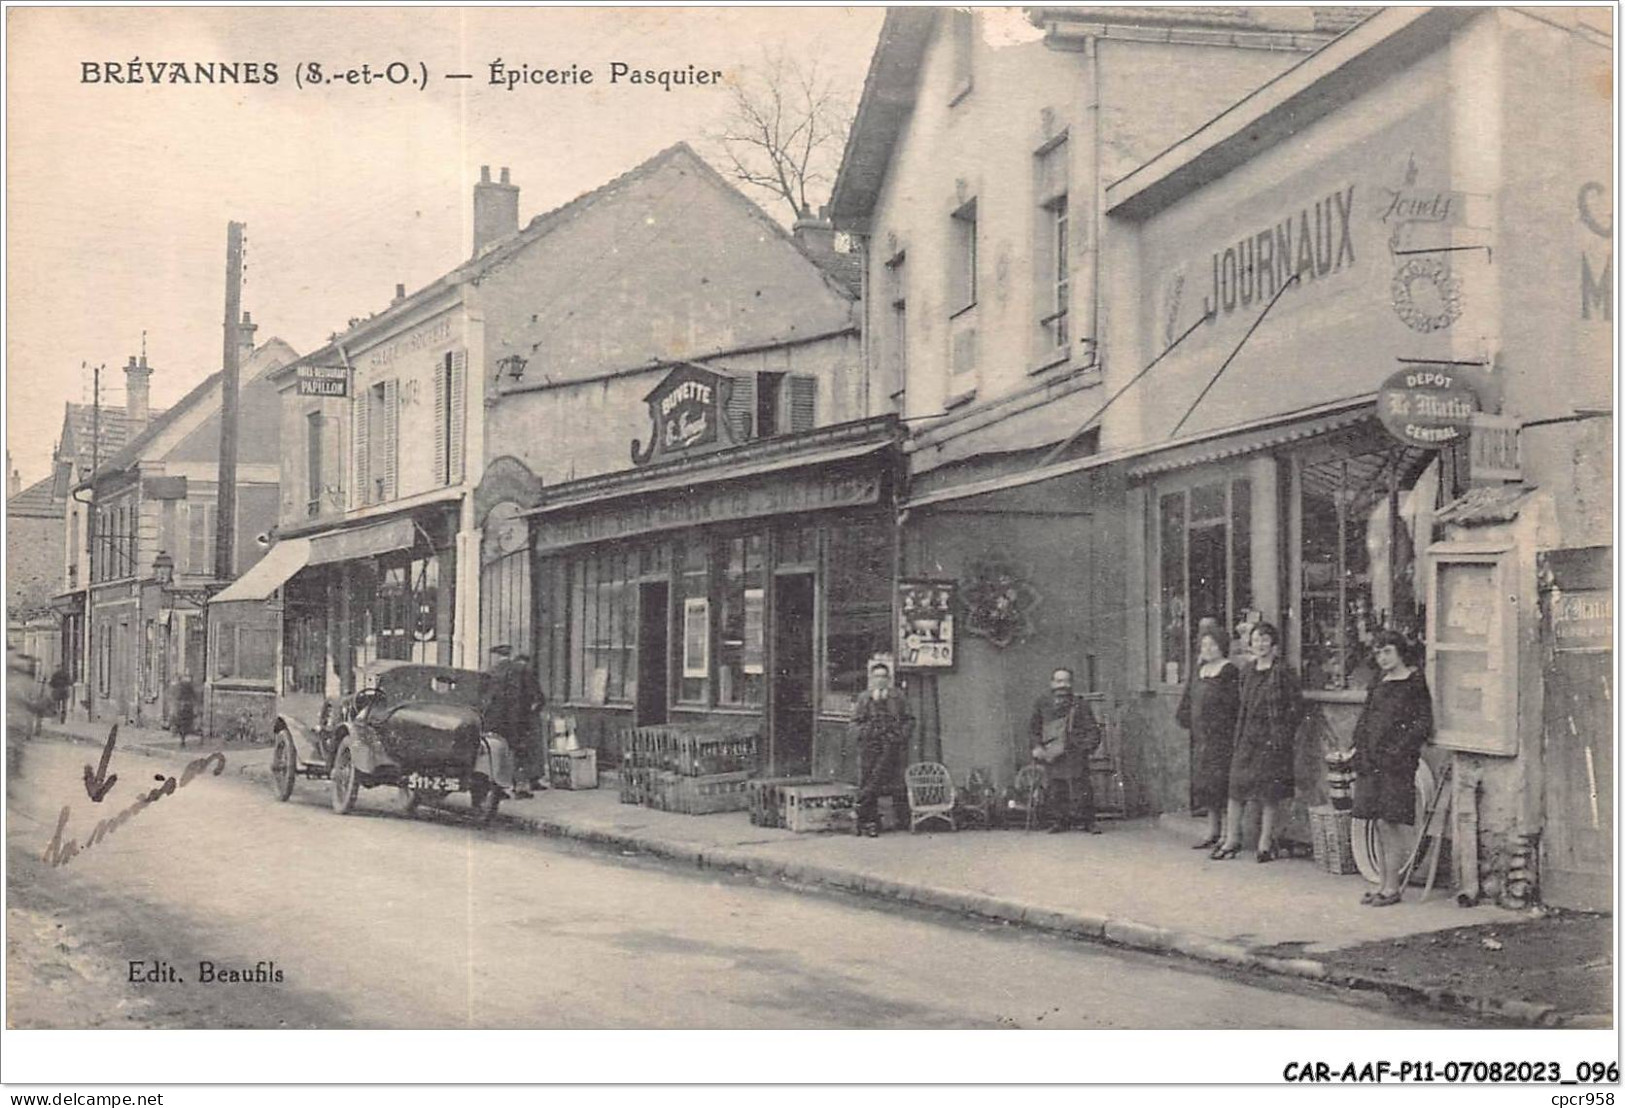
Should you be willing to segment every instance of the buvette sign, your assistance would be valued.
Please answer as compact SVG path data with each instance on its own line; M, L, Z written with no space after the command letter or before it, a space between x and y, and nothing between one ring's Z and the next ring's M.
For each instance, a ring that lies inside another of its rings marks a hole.
M1466 435L1480 406L1477 392L1464 375L1444 367L1411 366L1392 374L1381 387L1378 398L1378 413L1380 420L1393 437L1406 445L1427 449L1438 449Z
M691 454L735 444L735 436L727 418L733 383L732 376L685 363L674 369L645 397L652 425L648 445L636 440L632 445L632 457L635 464L641 465L666 457Z

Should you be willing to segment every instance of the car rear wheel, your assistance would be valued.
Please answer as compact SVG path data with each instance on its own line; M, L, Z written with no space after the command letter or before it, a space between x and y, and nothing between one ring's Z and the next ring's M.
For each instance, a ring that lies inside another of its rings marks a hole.
M285 730L278 730L275 736L275 743L271 763L271 771L274 793L278 801L287 801L293 791L298 769L296 752L290 735Z
M331 776L332 788L332 806L335 813L342 815L347 814L354 808L359 789L359 776L355 766L352 740L346 737L341 743L337 752Z
M502 798L501 790L481 780L471 786L471 801L476 821L482 825L487 825L494 819Z

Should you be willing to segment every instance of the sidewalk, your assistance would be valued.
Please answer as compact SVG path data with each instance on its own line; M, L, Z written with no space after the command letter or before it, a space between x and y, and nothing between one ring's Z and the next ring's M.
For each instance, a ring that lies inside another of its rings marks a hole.
M820 886L1202 961L1328 982L1514 1024L1610 1026L1611 919L1579 916L1589 944L1602 937L1601 955L1580 968L1592 971L1576 989L1574 957L1538 958L1547 968L1524 964L1546 944L1542 930L1565 925L1563 948L1573 953L1576 916L1535 917L1486 905L1463 909L1439 889L1424 904L1414 887L1400 906L1372 910L1357 903L1369 886L1361 877L1327 875L1309 860L1284 859L1261 867L1246 850L1234 860L1214 862L1187 847L1201 835L1198 822L1177 817L1106 824L1102 835L975 831L885 835L876 839L755 827L742 812L696 817L621 804L612 786L589 791L544 791L532 799L505 801L500 818L504 826L652 855L703 868L738 871L799 885ZM188 759L203 751L224 750L230 771L268 780L270 746L180 745L168 734L121 727L119 748ZM71 722L45 728L94 744L105 741L106 726ZM299 790L326 788L324 783L300 781Z

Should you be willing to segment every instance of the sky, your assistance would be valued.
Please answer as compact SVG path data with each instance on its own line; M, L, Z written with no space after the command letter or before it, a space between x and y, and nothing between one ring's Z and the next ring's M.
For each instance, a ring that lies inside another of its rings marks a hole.
M153 408L167 407L217 368L221 358L227 222L247 224L243 306L258 325L257 342L277 335L304 354L348 322L386 307L398 282L414 291L450 270L470 254L472 190L482 165L508 167L519 188L520 223L604 182L681 139L696 144L728 114L728 92L717 85L672 90L607 83L614 60L639 69L720 68L728 79L761 62L764 47L810 57L857 98L883 15L883 9L433 9L285 8L14 8L7 12L6 445L25 486L47 475L66 400L90 400L88 365L103 364L103 403L123 405L124 364L146 338ZM85 62L128 63L274 61L277 84L208 85L86 82ZM314 61L328 74L366 64L379 71L397 60L429 76L425 88L340 83L300 88L293 79ZM492 87L488 67L499 58L506 68L592 68L593 85ZM447 81L445 73L473 73L473 81Z

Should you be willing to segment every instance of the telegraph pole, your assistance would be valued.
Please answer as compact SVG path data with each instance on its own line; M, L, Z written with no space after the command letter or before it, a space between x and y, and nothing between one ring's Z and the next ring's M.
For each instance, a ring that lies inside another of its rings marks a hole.
M228 581L233 577L236 504L237 443L238 439L239 335L244 224L229 221L228 231L218 475L216 544L214 575L218 581Z
M95 715L96 660L93 647L94 627L93 591L97 560L99 523L94 491L94 481L99 465L100 419L100 376L103 365L99 364L93 367L92 423L92 465L89 478L91 497L90 501L80 501L86 505L86 532L87 537L84 592L85 602L82 616L84 632L84 674L86 686L85 705L88 719L94 721Z

